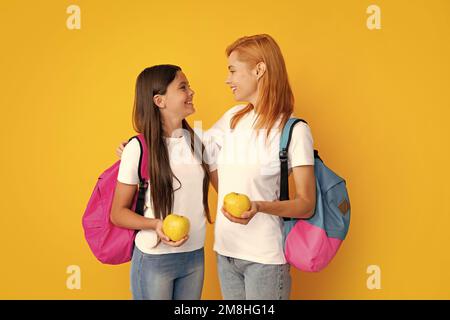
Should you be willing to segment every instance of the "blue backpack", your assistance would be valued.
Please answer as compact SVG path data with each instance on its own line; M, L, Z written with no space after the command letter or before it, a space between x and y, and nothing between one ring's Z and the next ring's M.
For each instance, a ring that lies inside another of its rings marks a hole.
M350 220L350 203L345 181L326 166L319 156L318 151L314 149L314 168L316 183L316 202L314 214L310 219L283 218L284 222L283 239L285 257L290 264L302 271L311 272L318 272L327 266L333 258L340 247L348 232ZM294 125L300 121L307 123L303 119L290 118L284 127L280 141L280 151L279 155L281 166L280 197L280 201L289 200L288 171L288 150Z

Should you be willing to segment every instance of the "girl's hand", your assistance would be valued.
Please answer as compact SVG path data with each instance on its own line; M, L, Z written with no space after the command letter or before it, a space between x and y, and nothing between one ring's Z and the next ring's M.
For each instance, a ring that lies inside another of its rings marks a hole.
M222 207L221 210L224 215L231 221L237 223L245 225L247 225L250 221L256 214L259 210L257 202L252 201L251 204L251 208L243 213L242 212L241 218L236 218L238 217L233 216L229 213Z
M178 247L182 245L189 239L189 235L186 235L185 237L178 241L173 241L166 235L164 233L162 229L163 221L159 219L158 220L155 230L161 242L170 246L174 247Z
M118 147L116 150L116 153L119 158L121 158L123 151L128 142L129 141L123 141Z

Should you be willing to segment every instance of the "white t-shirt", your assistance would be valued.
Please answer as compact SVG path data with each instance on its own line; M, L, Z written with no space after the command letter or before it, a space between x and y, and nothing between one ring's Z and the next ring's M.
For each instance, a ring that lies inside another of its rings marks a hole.
M183 136L179 138L169 137L164 138L168 147L171 168L173 173L178 179L173 179L174 198L173 209L173 213L187 217L190 222L190 227L189 238L181 247L171 247L161 242L157 245L157 235L155 230L140 230L137 234L135 240L135 245L143 252L150 254L162 254L193 251L204 247L206 218L203 203L203 183L204 173L200 162L196 160L192 153L189 145ZM122 154L118 177L118 181L126 184L139 185L138 167L140 152L139 143L136 138L130 141L125 147ZM146 193L144 216L150 218L155 218L151 203L150 186ZM181 189L179 181L181 182Z
M286 264L282 244L282 237L283 219L277 216L260 212L255 215L247 225L230 222L221 212L224 196L230 192L245 193L252 201L273 201L279 199L280 185L280 173L279 146L281 131L272 129L266 144L265 138L266 131L260 133L257 139L256 130L252 129L257 115L253 110L239 121L234 130L230 129L230 120L234 113L242 109L246 105L238 105L227 111L206 134L216 143L218 150L217 163L219 182L219 190L215 234L214 250L222 255L265 264ZM288 152L288 165L290 172L292 167L307 165L314 165L314 152L312 135L309 126L302 122L298 122L294 128ZM276 128L281 119L279 119L274 128Z

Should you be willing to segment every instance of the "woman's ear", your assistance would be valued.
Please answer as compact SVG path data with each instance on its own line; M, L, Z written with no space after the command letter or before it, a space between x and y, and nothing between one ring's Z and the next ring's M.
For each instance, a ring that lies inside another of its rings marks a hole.
M164 109L165 107L165 101L164 96L158 94L153 97L153 101L156 106L161 109Z
M255 73L258 81L262 76L263 76L266 70L266 64L264 62L260 62L256 65L255 69Z

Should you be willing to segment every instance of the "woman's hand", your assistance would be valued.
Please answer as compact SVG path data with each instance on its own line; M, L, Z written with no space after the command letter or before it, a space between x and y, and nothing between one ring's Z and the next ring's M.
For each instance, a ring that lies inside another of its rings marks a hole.
M159 219L158 220L155 230L161 242L167 245L174 247L178 247L182 245L188 240L189 236L187 234L185 237L178 241L172 241L168 236L164 234L163 229L162 231L163 221Z
M245 225L247 225L250 221L256 214L259 210L258 205L258 203L252 200L250 210L243 212L240 219L234 216L229 213L222 207L221 210L222 212L225 216L227 218L231 221L237 223Z
M120 158L121 158L123 151L128 142L129 141L123 141L118 147L116 150L116 155Z

